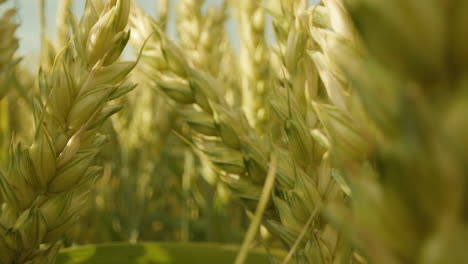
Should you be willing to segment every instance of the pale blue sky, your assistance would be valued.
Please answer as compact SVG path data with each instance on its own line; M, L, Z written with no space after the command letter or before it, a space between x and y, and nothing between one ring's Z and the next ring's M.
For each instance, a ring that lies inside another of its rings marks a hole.
M19 11L18 21L20 24L17 34L20 41L20 47L18 52L21 56L28 55L37 54L39 49L40 41L39 12L39 0L11 0L0 7L0 15L6 9L12 7L17 7ZM55 15L57 10L58 4L60 0L46 0L47 32L49 36L55 36ZM137 0L140 6L148 13L153 16L155 16L157 9L157 0ZM77 16L81 16L85 0L75 0L74 3L73 10ZM219 4L220 0L207 0L207 5L215 4ZM170 23L169 26L170 32L175 33L174 23ZM229 25L230 31L235 32L235 25ZM177 0L172 0L172 6L174 6Z

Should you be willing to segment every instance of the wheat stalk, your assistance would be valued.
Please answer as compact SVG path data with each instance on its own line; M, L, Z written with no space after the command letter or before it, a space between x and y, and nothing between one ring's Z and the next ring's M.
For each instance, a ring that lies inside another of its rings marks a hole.
M331 143L331 153L337 169L342 169L344 165L349 166L350 160L358 164L368 163L367 157L373 137L370 133L372 129L369 125L368 118L363 112L361 101L357 97L356 91L351 88L348 79L340 65L343 47L357 51L363 50L349 17L341 2L337 0L325 0L322 5L318 5L310 9L313 15L309 21L310 33L316 44L309 49L309 54L315 64L326 91L326 98L316 98L311 101L323 127L324 131ZM341 175L335 176L342 190L351 196L353 202L356 198L350 189L349 184ZM341 229L343 239L349 240L350 230ZM359 263L364 260L356 251L352 260ZM334 206L343 207L343 203L333 202L333 206L328 205L327 212ZM360 251L360 248L353 245L354 250ZM335 223L338 221L331 216L331 221Z
M128 97L125 103L130 109L128 116L123 113L113 120L121 142L123 152L127 151L124 159L130 159L123 171L128 173L121 173L122 185L126 182L130 186L139 185L141 181L158 183L168 181L175 181L168 176L161 177L160 168L142 170L140 167L160 166L158 162L162 145L168 145L168 141L175 135L166 135L169 129L180 131L180 124L173 120L181 117L175 113L180 110L180 105L175 104L165 96L161 95L161 90L156 90L157 85L151 75L147 73L153 61L143 56L133 75L144 85L140 89ZM200 173L211 185L215 185L216 193L226 192L226 187L221 184L213 172L203 159L200 159L202 167L188 173L193 174L199 169ZM218 18L220 15L211 11L203 28L204 32L209 36L208 43L213 38L220 38L224 35L219 36L210 31L223 26L215 24L211 18ZM146 191L142 190L136 191L135 196L139 196L146 192L156 196L150 189L159 189L148 184L142 186ZM131 222L139 222L139 220L129 220L133 218L139 218L139 213L131 213L131 217L122 217L122 229L126 229L126 218ZM134 202L130 207L135 208L138 203L144 204L147 196L139 198L126 198ZM203 53L211 57L215 52L208 54L203 45L197 45L194 53ZM143 147L148 148L151 144L151 151L143 152L139 150ZM174 143L169 143L171 152L176 151ZM220 197L212 198L207 193L207 201L215 200ZM139 175L136 177L131 175L127 172ZM195 193L196 189L187 191ZM138 43L134 46L138 47L142 43ZM139 157L136 162L131 160ZM155 177L149 176L158 175Z
M302 12L305 10L304 1L290 0L278 1L272 0L267 2L266 9L267 13L271 16L271 20L275 38L276 40L272 46L271 61L274 72L279 73L275 77L279 79L288 77L288 71L284 68L285 64L284 57L286 50L285 50L291 30L294 26L295 18L298 12Z
M183 115L193 131L199 133L194 142L201 151L208 155L217 167L230 173L242 174L246 171L240 148L239 137L247 137L248 132L237 133L233 125L228 122L236 119L236 114L223 107L223 98L217 93L221 90L217 81L205 73L192 68L182 52L174 43L162 35L157 25L139 9L134 8L131 17L131 24L135 33L132 39L137 45L151 33L155 31L150 38L142 56L143 63L147 65L145 72L155 80L159 87L163 91L174 101L184 105L196 104L195 108L189 109ZM240 129L246 126L245 121L235 121ZM215 146L215 149L209 149L208 146Z
M317 45L308 51L316 66L321 79L323 81L327 96L326 100L313 100L314 107L333 145L334 155L341 159L354 158L365 160L372 137L366 133L371 129L368 125L368 118L363 112L362 105L357 96L357 92L351 88L348 79L340 66L340 57L344 47L357 51L363 50L349 17L341 2L337 0L325 0L323 5L314 7L311 11L318 18L309 20L310 28L310 33Z
M206 73L196 70L183 51L163 35L156 24L148 18L141 20L145 15L135 7L131 16L131 25L135 32L133 41L138 45L152 32L156 31L149 39L147 47L144 51L142 61L146 63L146 72L170 98L183 105L194 105L192 109L184 114L187 122L192 131L188 134L192 145L210 160L223 180L242 200L249 211L254 211L257 205L268 167L268 158L273 150L278 157L277 182L272 202L263 218L263 224L290 246L297 244L296 239L306 225L307 232L300 241L300 248L297 255L305 262L331 263L333 261L344 261L351 257L351 250L323 218L317 217L311 226L307 224L310 215L316 215L316 209L325 201L342 201L344 194L340 187L332 178L327 142L318 128L312 133L308 130L319 125L316 121L309 125L307 115L312 115L313 109L304 105L300 108L296 101L296 95L288 96L288 89L301 91L303 95L310 80L297 77L293 87L277 85L272 103L277 117L284 126L283 135L288 141L273 142L268 138L262 138L243 118L239 111L229 109L222 96L216 93L220 90L216 81ZM303 42L292 42L287 50L304 49ZM307 59L307 54L303 52L300 58ZM277 145L277 150L272 149L272 144ZM299 74L291 69L291 75ZM303 109L308 109L309 113L305 114Z
M112 124L115 130L117 138L115 149L121 152L117 156L115 152L109 154L112 164L117 164L116 175L120 182L118 191L125 195L122 199L126 206L116 206L119 216L119 220L124 238L134 242L138 238L144 215L144 210L149 198L154 195L154 183L159 179L153 176L160 168L161 159L164 158L165 144L171 144L171 151L180 150L171 137L170 131L179 124L173 120L177 117L175 108L156 87L156 86L141 69L142 62L133 69L131 79L139 82L139 88L123 99L119 104L125 105L125 109L112 118ZM173 175L164 175L168 178Z
M10 162L7 171L0 178L1 193L5 200L2 208L0 222L2 229L0 243L3 263L52 263L59 246L59 240L78 219L86 203L90 186L101 170L99 166L91 166L92 161L106 141L106 137L97 133L98 126L117 109L105 107L106 102L122 95L135 86L125 82L128 74L135 65L135 62L116 62L128 39L130 33L125 30L130 7L130 1L110 1L101 9L91 1L87 1L84 14L79 23L72 21L73 43L69 43L57 54L51 73L39 72L40 97L34 103L35 114L34 125L36 131L31 147L26 147L20 143L12 143L10 150ZM46 247L38 247L44 243Z
M265 10L261 5L261 1L242 0L237 3L239 23L239 31L241 42L240 60L242 96L242 101L243 109L251 126L261 131L267 118L267 109L265 101L268 93L269 80L269 57L268 50L266 46L264 33L265 27Z
M239 88L233 75L233 71L236 70L233 56L234 52L230 46L224 29L227 16L227 10L228 6L227 1L223 1L220 7L210 6L204 13L201 8L206 1L197 1L185 0L179 2L177 10L177 31L180 41L180 45L184 52L189 58L187 61L195 68L207 72L217 79L222 85L217 86L219 94L223 96L227 104L232 105L234 102L239 100ZM218 177L212 177L217 174L210 169L208 158L203 155L198 155L202 170L200 171L204 179L215 185L217 190L221 188L226 189Z
M275 144L282 149L285 157L279 160L288 160L285 174L289 175L289 185L279 189L273 201L280 215L281 222L269 221L270 229L279 237L286 241L291 248L290 257L294 254L300 263L321 263L350 262L352 258L352 248L330 224L324 216L323 204L334 203L344 203L346 198L340 185L332 175L334 165L330 157L331 148L322 123L319 120L316 111L312 106L311 101L324 100L320 86L318 74L313 61L307 55L306 50L318 46L307 33L309 28L308 21L317 19L311 10L315 7L308 9L304 1L292 1L288 4L276 3L280 6L270 6L268 10L272 17L278 42L274 51L278 61L276 83L270 101L279 125L285 127L277 136ZM289 161L286 155L290 155Z
M16 13L16 9L9 9L4 13L0 19L0 34L2 37L0 41L0 100L5 96L9 89L12 82L12 76L14 73L14 67L18 61L14 55L19 45L18 40L15 36L16 29L19 26L12 21Z
M253 149L252 142L258 145L254 139L251 143L248 138L249 130L242 132L243 128L248 129L246 121L242 121L240 113L233 113L221 105L223 98L216 93L220 90L216 81L206 73L200 72L190 67L183 54L175 44L161 35L156 24L138 9L134 7L131 18L131 23L135 33L133 41L138 44L152 32L156 31L150 38L142 56L142 61L147 60L148 67L145 72L154 78L161 89L176 102L187 105L195 103L195 107L183 114L192 130L193 136L192 140L198 150L208 156L217 169L227 181L232 181L231 187L242 193L244 198L248 201L256 201L260 193L261 185L252 184L251 180L261 183L266 175L264 168L254 168L258 163L252 160L251 155L263 155L263 150ZM254 179L246 178L245 171L256 169ZM243 155L243 145L251 151L255 151L254 153ZM251 161L250 168L245 168L247 160ZM261 160L266 159L262 156L257 158ZM246 161L242 160L244 156Z

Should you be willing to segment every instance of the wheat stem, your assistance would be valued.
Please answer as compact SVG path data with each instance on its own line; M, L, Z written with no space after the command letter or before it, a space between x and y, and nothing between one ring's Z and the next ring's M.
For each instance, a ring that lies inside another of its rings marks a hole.
M257 207L241 246L241 247L234 263L237 264L243 264L247 257L249 248L257 233L266 208L267 204L269 200L274 186L277 164L277 157L273 154L270 161L270 165L260 197Z

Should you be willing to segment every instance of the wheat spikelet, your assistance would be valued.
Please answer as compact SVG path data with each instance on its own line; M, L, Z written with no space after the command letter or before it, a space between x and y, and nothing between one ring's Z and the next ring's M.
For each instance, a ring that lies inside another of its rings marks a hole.
M130 1L109 1L98 14L95 3L87 0L84 14L78 24L73 18L73 42L62 48L56 58L50 73L39 72L40 94L34 104L35 114L34 118L35 136L30 147L15 142L11 143L9 168L0 178L1 192L5 202L2 207L0 222L2 228L1 241L2 263L52 263L59 244L59 240L78 219L86 203L90 185L101 171L100 167L91 165L92 161L106 141L106 137L97 133L99 127L108 116L115 112L115 108L105 108L106 102L124 94L135 85L124 82L136 62L116 62L128 39L130 33L125 30L128 18L130 6ZM38 247L44 243L46 247Z
M248 120L251 125L260 131L264 130L263 125L267 118L267 109L265 102L268 93L269 79L269 61L268 50L266 46L264 33L265 25L265 12L260 1L241 0L237 3L239 26L239 31L241 42L240 60L242 96L242 101L243 109Z
M291 30L294 28L294 23L297 13L305 11L305 3L302 1L292 0L278 1L272 0L267 2L266 11L271 17L274 34L276 40L272 46L271 59L272 67L277 74L276 78L288 78L288 72L285 68L285 63L284 58L286 50L286 47Z

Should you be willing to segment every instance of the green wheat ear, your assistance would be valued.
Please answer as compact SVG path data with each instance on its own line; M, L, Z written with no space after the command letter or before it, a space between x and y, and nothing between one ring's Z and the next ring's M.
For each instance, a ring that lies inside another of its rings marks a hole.
M1 193L4 200L0 220L1 231L0 240L1 263L52 263L56 255L61 239L76 222L86 206L91 185L101 172L101 168L93 165L93 161L108 138L98 133L98 128L107 117L116 110L105 107L107 102L128 92L134 85L126 82L127 76L137 62L123 62L117 61L129 37L129 32L126 28L130 9L130 0L107 1L106 6L95 5L100 1L86 1L84 14L80 21L70 18L74 36L57 54L49 72L41 71L39 75L40 96L34 100L34 121L35 135L32 145L27 147L20 143L12 142L8 169L0 178ZM65 33L62 40L67 38Z

